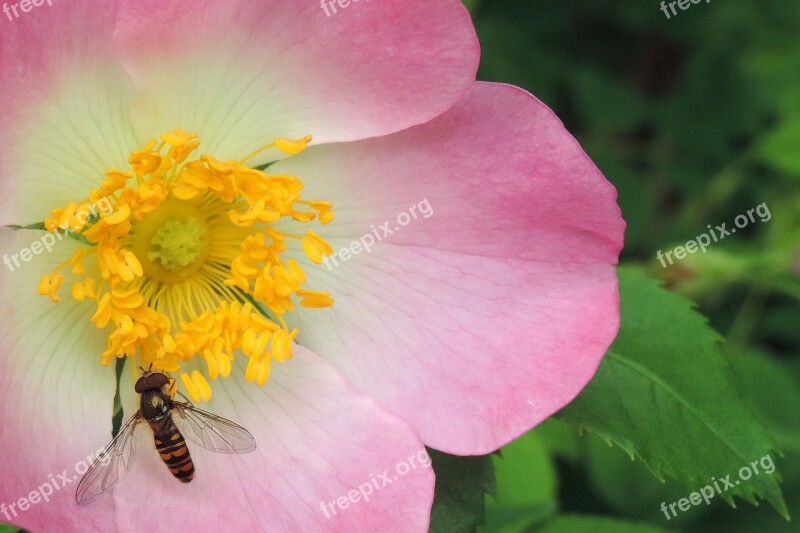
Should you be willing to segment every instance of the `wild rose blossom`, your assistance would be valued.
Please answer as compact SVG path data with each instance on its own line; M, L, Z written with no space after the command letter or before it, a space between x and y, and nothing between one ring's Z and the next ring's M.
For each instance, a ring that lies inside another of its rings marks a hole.
M133 386L140 364L177 375L180 388L206 409L242 423L257 438L256 452L234 457L194 451L197 479L184 487L171 478L143 435L136 465L112 494L83 509L74 505L74 484L5 519L26 529L83 531L204 529L213 530L425 530L429 521L435 479L430 468L415 468L363 501L328 517L319 508L430 446L452 454L487 454L520 435L569 402L591 378L619 326L616 265L624 228L614 191L549 109L520 88L474 81L480 51L468 14L459 1L381 0L330 18L307 1L92 0L54 5L19 19L0 36L2 224L44 223L50 233L69 226L78 236L2 275L4 349L0 358L3 462L0 501L13 503L110 440L118 358L127 360L119 385L126 420L138 408ZM320 266L324 258L425 199L435 214L390 234L384 242L333 270ZM13 254L42 235L42 231L1 231L4 253ZM81 214L105 198L114 209L88 218Z

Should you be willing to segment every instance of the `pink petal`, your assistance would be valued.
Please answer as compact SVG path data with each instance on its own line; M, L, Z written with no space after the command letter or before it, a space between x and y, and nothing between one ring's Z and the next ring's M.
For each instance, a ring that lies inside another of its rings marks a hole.
M180 530L231 531L426 531L433 497L434 475L421 442L408 425L378 406L373 400L357 394L330 366L306 349L296 346L293 360L275 365L265 387L243 382L245 357L240 355L233 377L212 382L213 399L201 407L245 426L256 438L257 450L241 455L214 454L188 442L196 470L195 480L185 486L172 477L151 443L142 438L137 464L115 491L120 531L174 531L177 524ZM122 398L128 414L136 409L138 398L129 379L123 379ZM336 513L321 510L324 503L346 502L346 508L335 507ZM386 474L392 482L384 487L379 475ZM364 500L358 492L360 486L369 500ZM151 438L148 429L139 434ZM148 512L142 513L144 501ZM416 467L409 465L411 456Z
M468 13L458 0L390 0L354 2L335 16L327 17L318 0L242 0L227 2L203 0L124 0L120 2L115 42L123 61L134 80L137 92L134 120L142 136L153 136L176 127L199 133L204 151L222 158L241 158L277 137L299 138L312 133L316 143L350 140L391 133L426 121L448 109L468 90L477 69L479 47Z
M3 341L0 357L0 408L3 414L0 429L0 504L0 520L33 531L111 531L115 525L113 501L98 502L90 508L79 508L75 502L77 482L90 463L87 457L97 452L110 440L116 377L114 369L101 367L99 355L104 348L105 340L89 319L92 313L91 305L81 306L65 297L57 306L48 298L35 294L40 277L75 252L75 243L59 242L50 254L34 255L30 261L11 271L7 265L0 265L0 337ZM43 232L25 231L13 232L4 228L0 233L1 249L12 256L39 239ZM21 497L37 503L33 504L20 504Z
M83 197L104 178L105 169L124 165L130 151L138 145L128 118L133 87L117 63L111 47L114 3L102 0L82 0L65 5L54 1L52 7L46 2L11 21L1 12L3 29L0 36L0 114L3 118L0 135L0 224L39 222L54 208ZM36 201L19 201L23 198L35 197Z
M515 438L571 401L591 378L617 331L619 319L617 282L614 269L622 243L624 226L613 189L549 109L524 91L510 86L481 83L458 105L432 122L388 137L343 145L319 147L271 167L270 171L297 175L306 182L305 196L334 200L336 220L319 231L338 251L366 233L383 237L382 223L396 233L344 263L306 267L309 288L331 291L337 303L329 310L299 310L289 321L301 329L299 340L336 366L360 389L412 423L427 445L456 454L488 453ZM413 205L418 216L404 227L396 219ZM433 210L427 219L424 199Z

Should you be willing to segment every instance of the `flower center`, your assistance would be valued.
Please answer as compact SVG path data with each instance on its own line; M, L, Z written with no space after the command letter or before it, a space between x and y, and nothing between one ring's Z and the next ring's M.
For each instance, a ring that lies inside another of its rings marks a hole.
M196 401L211 398L210 380L228 376L235 356L248 357L245 378L263 385L267 380L272 361L282 362L292 357L292 343L299 330L289 328L285 315L297 305L313 309L334 305L329 293L304 289L305 273L296 260L286 257L292 252L304 253L316 265L333 249L311 229L300 235L276 229L274 223L281 220L295 224L330 223L334 216L330 202L301 200L303 182L295 176L270 176L243 163L270 147L291 155L303 152L311 137L295 141L279 139L240 161L220 161L208 155L189 160L199 145L198 136L177 129L131 154L129 171L108 169L105 180L85 199L54 210L44 223L51 233L65 227L79 234L88 245L41 280L37 291L57 303L66 268L74 278L70 293L77 301L94 300L96 309L91 321L99 328L109 330L107 347L100 359L105 366L114 358L132 357L138 365L166 372L179 372L187 392ZM97 217L84 216L98 206L106 206Z
M171 199L166 201L155 211L136 224L131 233L131 250L141 265L145 275L152 279L165 283L174 283L187 279L196 273L202 266L209 254L208 228L203 215L197 207L188 202Z
M205 233L205 229L194 217L183 220L171 220L165 223L156 233L155 237L151 240L152 250L148 255L148 260L157 261L166 269L173 272L184 268L192 264L200 257L203 246L203 237Z

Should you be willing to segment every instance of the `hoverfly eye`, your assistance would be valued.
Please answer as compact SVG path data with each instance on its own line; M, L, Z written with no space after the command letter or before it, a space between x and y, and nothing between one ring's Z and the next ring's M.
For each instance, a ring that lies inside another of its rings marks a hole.
M135 385L135 392L140 394L147 390L147 378L143 377L142 377L137 380L137 381Z
M149 389L153 389L160 388L169 383L169 378L165 374L161 373L154 373L149 376L149 380L148 387Z
M135 385L135 391L140 394L150 390L158 389L169 383L169 379L164 373L149 373L139 378Z

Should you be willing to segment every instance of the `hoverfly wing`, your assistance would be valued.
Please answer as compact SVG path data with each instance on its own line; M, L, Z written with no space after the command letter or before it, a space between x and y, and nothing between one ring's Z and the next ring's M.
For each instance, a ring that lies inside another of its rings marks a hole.
M250 432L241 426L227 419L199 409L188 403L175 403L175 410L179 416L175 418L179 423L182 434L188 439L204 448L218 453L237 454L248 453L256 449L256 441Z
M116 437L111 441L97 457L83 476L76 491L76 500L79 505L86 505L96 500L104 494L114 488L128 472L134 463L138 447L134 433L137 426L143 419L138 410L120 430Z

